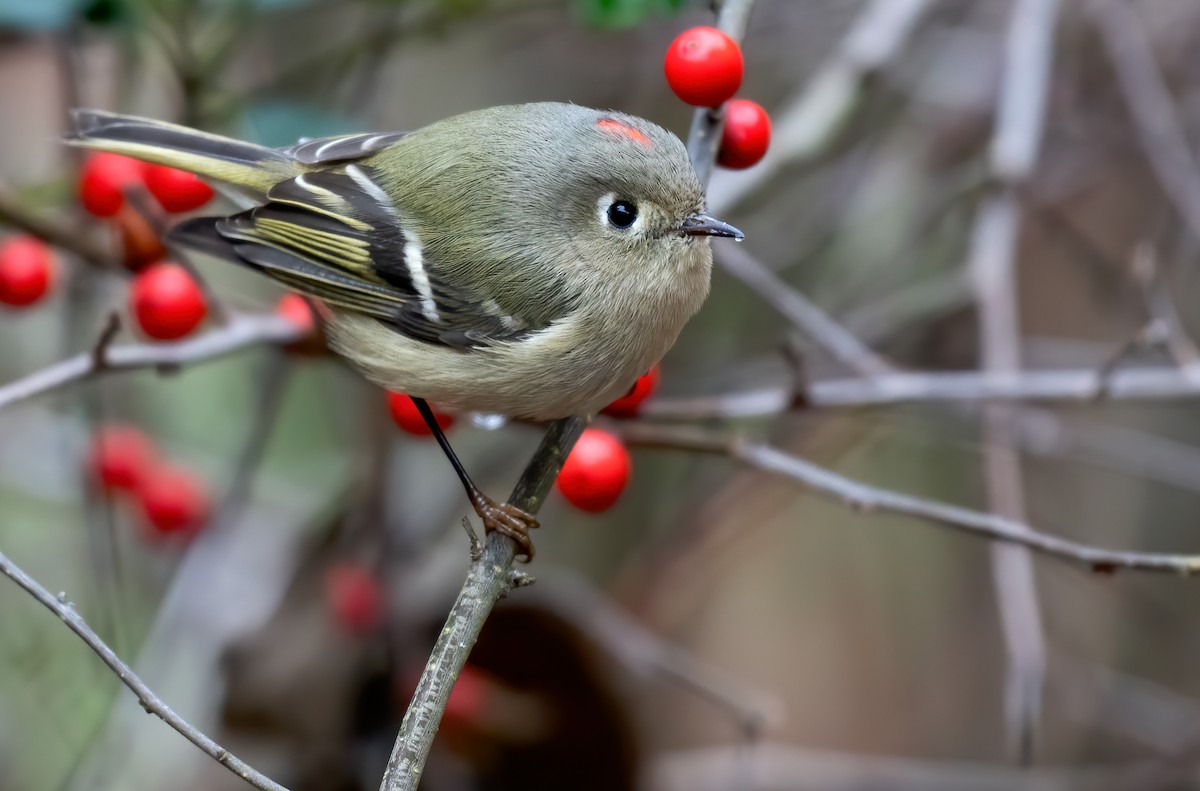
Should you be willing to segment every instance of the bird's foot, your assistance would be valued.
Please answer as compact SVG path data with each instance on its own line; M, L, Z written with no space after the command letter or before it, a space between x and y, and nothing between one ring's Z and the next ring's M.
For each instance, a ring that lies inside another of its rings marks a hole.
M483 522L485 532L497 532L511 539L517 546L517 557L525 562L531 561L534 555L534 549L529 532L539 526L538 520L532 515L510 503L498 503L480 491L471 497L473 507Z

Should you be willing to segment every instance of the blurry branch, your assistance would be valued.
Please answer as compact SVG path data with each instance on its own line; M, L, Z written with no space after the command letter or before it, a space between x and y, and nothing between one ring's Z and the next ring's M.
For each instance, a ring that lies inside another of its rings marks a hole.
M241 315L233 318L228 324L193 339L177 343L128 344L109 347L101 343L93 350L64 360L0 387L0 409L70 384L113 372L151 368L171 370L225 355L258 344L286 345L301 338L304 332L287 319L272 315Z
M1159 400L1200 398L1200 364L1177 367L1151 367L1116 371L1108 377L1093 369L1064 369L1040 371L1001 372L894 373L868 378L830 379L811 383L802 400L809 407L854 407L921 402L982 401L990 400L1087 403L1105 400ZM676 420L775 416L798 406L795 398L787 387L771 387L706 397L661 398L648 401L640 412L647 417Z
M68 628L83 640L137 697L146 711L158 717L211 757L252 786L263 791L287 791L283 787L249 766L178 715L134 673L132 669L117 656L86 623L63 592L55 596L25 573L0 552L0 571L60 618Z
M1124 0L1091 0L1088 7L1106 48L1144 153L1157 179L1183 221L1196 237L1200 239L1200 171L1193 157L1176 108L1157 65L1144 28L1130 4Z
M786 283L741 246L724 245L717 254L724 269L751 289L761 299L809 337L834 358L861 376L873 376L891 372L892 366L827 314L798 290Z
M593 587L582 576L571 574L540 580L536 596L547 609L557 613L579 627L633 674L641 677L656 675L668 678L726 711L739 721L747 735L757 735L766 727L781 724L785 713L782 701L777 697L747 684L712 666L693 654L664 640L647 628L628 612L615 604L611 598Z
M1164 280L1156 251L1148 241L1135 246L1131 260L1132 275L1142 293L1151 327L1161 327L1162 342L1174 361L1181 366L1192 366L1200 362L1200 350L1193 339L1188 335Z
M0 183L0 224L12 226L53 246L74 254L91 265L112 271L119 271L123 265L117 258L101 248L88 243L87 234L35 214L29 210L7 185Z
M773 137L771 149L759 167L725 178L724 189L710 197L710 205L716 213L726 212L786 166L798 162L814 159L824 152L841 131L859 104L869 80L892 62L925 12L933 5L934 0L871 0L830 58L811 79L803 93L773 115Z
M1004 55L1004 68L989 162L995 186L979 208L972 236L968 270L974 285L980 329L980 363L985 371L1008 376L1020 370L1020 327L1017 291L1017 254L1021 225L1021 208L1018 191L1029 179L1036 164L1046 116L1046 100L1052 76L1055 31L1059 7L1057 0L1019 0L1013 6ZM1019 766L1032 764L1036 726L1040 722L1047 653L1030 549L1017 545L996 545L991 548L991 568L1007 656L1005 711L1007 741ZM982 415L983 469L989 510L1014 523L1027 522L1020 458L1008 436L1015 430L1016 410L1012 404L994 402L985 404Z
M529 582L529 577L511 570L517 548L512 540L495 532L488 535L480 558L473 559L466 578L421 675L403 719L380 785L380 791L417 791L427 759L453 687L496 601L512 587ZM586 416L559 420L550 427L508 501L529 514L536 515L574 444L590 420ZM688 143L689 156L702 184L709 182L723 125L723 110L697 109ZM743 38L753 0L724 0L719 5L717 25L738 42Z
M767 445L750 441L732 433L718 430L628 422L620 424L618 430L627 442L633 445L698 452L728 457L756 469L789 478L818 494L860 511L880 511L916 517L984 538L1023 546L1051 557L1080 565L1092 571L1110 573L1120 569L1173 573L1184 576L1200 573L1200 555L1129 552L1104 549L1037 531L1025 522L877 487L851 479Z
M1052 789L1071 789L1075 791L1124 791L1131 788L1150 788L1148 780L1163 780L1164 766L1159 762L1105 764L1094 767L1042 767L1020 770L984 764L929 761L804 748L785 744L763 744L748 752L740 747L709 747L665 753L649 767L644 787L668 791L806 791L817 788L827 791L1021 791L1048 791ZM1186 768L1180 767L1165 778L1181 780L1188 776Z
M257 401L247 423L246 435L233 468L228 487L216 511L217 516L214 521L218 524L227 524L238 516L250 497L256 473L263 460L268 443L280 417L280 405L286 392L292 370L291 361L282 349L274 349L264 362L262 369L256 376Z

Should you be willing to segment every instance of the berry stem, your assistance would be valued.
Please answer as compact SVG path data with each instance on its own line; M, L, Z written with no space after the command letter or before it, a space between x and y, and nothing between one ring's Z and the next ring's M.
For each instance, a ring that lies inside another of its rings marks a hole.
M718 108L697 108L694 112L688 140L688 150L691 161L702 184L707 185L712 173L718 148L721 140L724 122L724 111L723 106ZM754 0L723 0L719 6L716 26L739 43L744 38Z

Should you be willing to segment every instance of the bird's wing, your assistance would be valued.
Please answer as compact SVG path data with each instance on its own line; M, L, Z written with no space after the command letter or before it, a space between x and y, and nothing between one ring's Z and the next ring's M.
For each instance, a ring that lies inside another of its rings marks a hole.
M412 338L464 349L517 339L539 328L517 316L507 315L494 300L485 299L470 288L445 282L425 260L418 235L404 227L402 218L367 166L352 160L382 145L375 134L303 142L287 153L314 163L349 162L311 171L270 187L265 204L226 218L198 218L179 224L172 234L179 242L258 269L290 288L342 308L377 318Z
M392 132L388 133L361 133L304 140L294 145L278 150L281 154L305 165L322 165L359 160L381 151L405 136L407 132Z

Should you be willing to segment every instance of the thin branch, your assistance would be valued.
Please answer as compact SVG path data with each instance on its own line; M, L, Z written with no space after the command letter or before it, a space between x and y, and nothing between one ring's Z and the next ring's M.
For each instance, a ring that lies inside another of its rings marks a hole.
M803 92L773 117L773 137L771 149L761 163L753 169L726 175L719 190L710 197L710 207L719 214L725 213L785 167L817 158L839 135L862 100L869 79L889 65L902 49L920 19L933 4L935 0L874 0L866 6L834 53L809 81Z
M1151 326L1161 326L1162 342L1174 361L1180 366L1190 366L1200 362L1200 348L1189 335L1177 310L1168 286L1154 246L1148 242L1142 242L1134 248L1131 259L1131 273L1141 291Z
M1014 4L1006 44L1003 81L990 153L990 167L996 183L992 193L979 208L972 237L968 269L974 283L980 328L980 359L983 370L1010 375L1020 370L1020 324L1017 293L1017 250L1021 226L1021 210L1017 190L1028 180L1037 162L1046 114L1046 100L1052 76L1055 31L1059 8L1058 0L1019 0ZM1014 544L995 544L991 549L991 569L1007 656L1005 712L1007 738L1017 764L1027 766L1033 761L1035 733L1041 716L1046 664L1046 649L1031 550ZM1016 426L1014 405L995 402L986 404L982 413L983 469L989 509L997 515L1021 524L1027 520L1021 463L1010 437Z
M513 540L493 531L487 537L481 558L471 564L465 581L427 662L405 715L380 786L381 791L416 791L426 761L452 689L494 605L515 584L512 567L517 548ZM587 424L584 418L570 418L555 423L547 432L509 499L511 503L531 514L538 512L570 449Z
M0 409L71 384L112 372L151 368L174 369L228 354L251 346L263 344L285 345L304 337L304 330L283 317L265 314L236 316L226 325L193 339L177 343L126 344L106 348L101 360L93 351L82 353L47 367L0 387Z
M1108 400L1179 400L1200 398L1200 364L1181 367L1151 367L1116 371L1107 379L1095 369L1066 369L1009 373L1001 372L894 373L870 378L831 379L813 382L804 397L807 407L854 407L922 402L987 401L991 400L1084 403L1094 402L1101 393ZM648 417L675 420L720 419L774 416L794 408L791 388L776 386L706 397L652 399L643 405L640 413Z
M1091 0L1089 8L1112 63L1142 148L1154 174L1182 220L1196 237L1200 239L1200 171L1194 158L1173 100L1156 63L1151 46L1141 21L1125 0Z
M1056 559L1076 564L1093 571L1108 573L1121 569L1171 573L1186 577L1200 573L1200 555L1190 555L1111 550L1081 543L1038 531L1025 522L877 487L857 481L764 444L752 442L732 433L697 428L625 422L619 425L619 431L629 444L706 453L728 457L754 468L789 478L815 493L859 511L882 511L920 518L977 536L1023 546Z
M689 157L702 184L707 185L711 177L724 126L724 106L717 108L699 108L694 111L688 139L688 149ZM733 39L740 42L744 37L754 0L719 0L718 27Z
M0 183L0 224L16 228L53 246L71 253L93 266L111 271L119 271L122 267L120 260L110 253L86 241L86 234L81 234L77 228L70 228L31 212L6 184Z
M760 732L766 727L782 724L785 712L783 703L778 697L737 678L656 634L581 576L574 574L556 574L548 579L539 578L539 583L530 596L542 606L568 620L586 633L616 661L638 676L657 675L670 679L727 712L740 723L745 732Z
M798 290L786 283L741 246L724 245L717 256L724 269L752 290L767 304L774 309L837 360L861 376L876 376L892 371L893 367Z
M146 711L157 716L212 758L259 791L288 791L283 787L257 771L218 744L178 715L119 658L88 625L62 592L56 597L29 576L0 552L0 571L60 618L69 629L82 639L137 697Z

